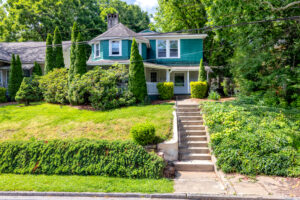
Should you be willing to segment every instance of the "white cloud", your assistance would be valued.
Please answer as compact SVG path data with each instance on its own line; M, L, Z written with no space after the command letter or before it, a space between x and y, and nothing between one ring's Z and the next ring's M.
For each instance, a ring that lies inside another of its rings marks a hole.
M157 0L136 0L135 3L135 4L140 6L143 10L150 12L148 13L153 13L155 9L158 5L158 4Z

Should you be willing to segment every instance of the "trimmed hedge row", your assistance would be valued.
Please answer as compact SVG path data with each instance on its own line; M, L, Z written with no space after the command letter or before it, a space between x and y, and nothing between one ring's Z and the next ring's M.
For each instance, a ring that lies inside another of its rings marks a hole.
M163 170L165 166L163 159L156 155L148 152L141 146L136 145L132 142L114 141L98 141L85 139L83 140L70 140L64 141L60 140L44 141L12 141L0 143L0 173L30 174L65 175L98 175L122 177L137 178L158 178L162 177Z

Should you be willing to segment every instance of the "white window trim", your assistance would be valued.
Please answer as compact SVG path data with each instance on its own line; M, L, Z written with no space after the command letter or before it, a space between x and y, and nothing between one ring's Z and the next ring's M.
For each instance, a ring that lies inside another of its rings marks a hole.
M139 54L142 56L142 43L138 43Z
M109 40L109 56L122 56L122 40L113 40ZM113 55L112 52L112 47L111 49L112 45L112 42L114 41L119 41L119 54L117 55Z
M99 41L99 43L95 43L94 46L94 58L99 58L100 56L100 47L101 49L100 45L101 47L100 43ZM99 55L97 56L96 52L97 44L99 44Z
M156 58L159 59L176 59L180 58L180 39L156 39ZM166 57L159 57L158 54L158 40L166 40ZM178 56L176 57L170 57L170 41L178 41Z

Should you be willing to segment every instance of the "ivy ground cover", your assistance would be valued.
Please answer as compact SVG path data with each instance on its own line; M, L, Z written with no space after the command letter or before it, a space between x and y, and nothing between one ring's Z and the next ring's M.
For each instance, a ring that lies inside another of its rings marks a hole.
M292 176L300 176L300 109L283 109L272 107L260 106L255 103L249 101L235 100L236 101L220 103L209 102L201 104L206 124L209 128L211 139L211 143L214 153L217 158L217 166L227 173L236 172L251 175L264 174L269 175Z
M139 123L148 122L153 123L156 129L156 134L163 139L167 139L171 137L171 127L173 105L168 104L126 107L107 111L98 111L80 110L74 107L51 104L43 103L35 103L30 106L14 105L0 107L0 141L13 140L24 140L35 139L39 140L62 139L68 139L85 138L94 139L117 140L125 140L130 139L130 129L134 124Z

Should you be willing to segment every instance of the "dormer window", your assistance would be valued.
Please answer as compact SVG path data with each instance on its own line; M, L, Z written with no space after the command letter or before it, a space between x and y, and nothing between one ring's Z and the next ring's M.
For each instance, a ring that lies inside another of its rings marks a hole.
M95 45L95 58L100 57L100 43L96 44Z
M180 40L176 40L178 39L174 40L157 40L156 45L157 54L157 58L179 58L180 56Z
M109 55L112 56L121 56L122 54L122 41L120 40L110 40L109 43Z

